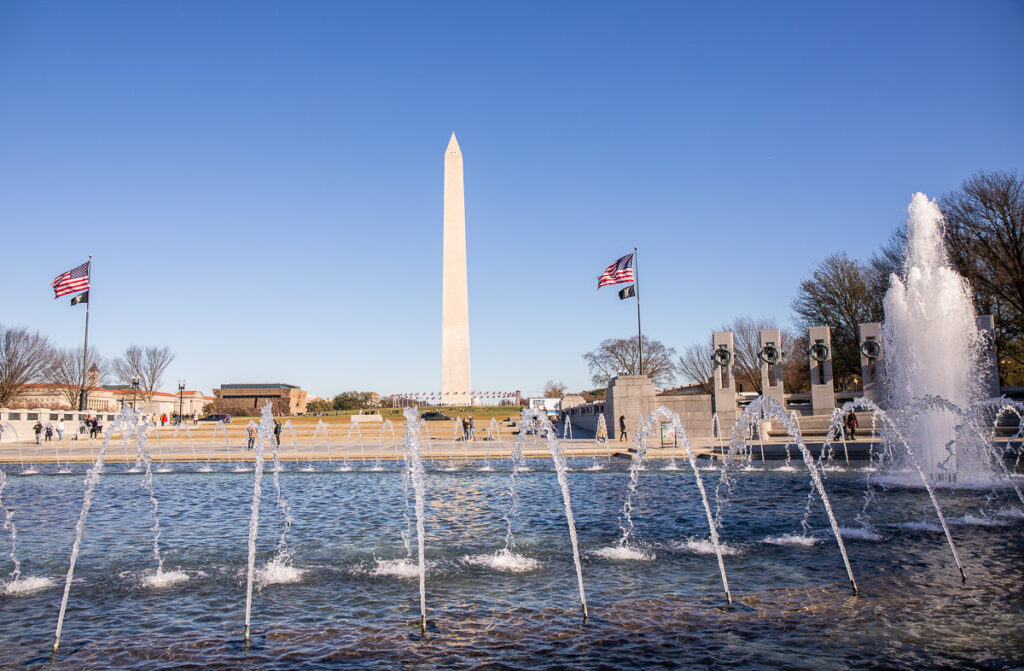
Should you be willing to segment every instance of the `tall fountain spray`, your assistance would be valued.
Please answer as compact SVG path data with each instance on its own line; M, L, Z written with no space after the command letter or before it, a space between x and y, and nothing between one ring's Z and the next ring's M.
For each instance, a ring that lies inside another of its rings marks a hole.
M417 408L405 408L404 413L406 424L406 434L404 444L405 455L404 466L406 476L413 486L415 494L414 510L416 518L420 606L420 630L425 636L427 628L425 589L425 548L424 544L425 496L425 478L421 452L421 437L420 433L422 426Z
M942 235L942 215L936 204L921 193L915 193L908 209L906 257L903 278L892 275L884 303L885 321L882 333L890 407L898 417L901 410L908 410L920 399L927 396L941 397L962 409L971 408L981 397L981 342L976 325L972 293L966 280L950 267ZM954 438L958 416L948 410L937 408L914 412L904 419L914 425L907 425L906 437L920 467L934 480L980 481L990 479L991 471L983 446L957 442L957 454L951 460L945 445ZM912 469L906 453L897 468L909 473Z
M254 484L248 538L248 551L245 612L244 641L248 643L250 638L252 595L255 578L255 564L256 542L258 531L260 502L262 491L262 481L264 466L264 453L266 445L273 443L273 420L271 403L268 401L262 410L262 414L257 433L254 473Z

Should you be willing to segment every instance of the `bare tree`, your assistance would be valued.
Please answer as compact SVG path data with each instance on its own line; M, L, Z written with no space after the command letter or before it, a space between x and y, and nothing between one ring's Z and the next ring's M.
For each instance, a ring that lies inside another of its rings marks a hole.
M168 345L163 347L146 347L145 352L145 357L142 376L142 383L147 392L147 398L151 400L153 392L157 390L161 383L162 377L168 367L175 357Z
M566 389L567 388L565 384L559 381L552 380L548 380L544 388L544 396L550 398L560 398L565 395Z
M731 325L722 326L719 331L732 331L734 338L734 374L741 384L749 384L751 389L759 394L763 393L760 374L760 333L762 329L777 328L775 320L768 318L757 319L743 316L736 318ZM712 359L713 349L710 338L707 342L690 346L678 360L677 367L680 373L690 380L701 385L703 391L711 394L714 369ZM780 329L781 342L777 343L783 356L784 374L788 359L793 359L793 335L786 329Z
M792 305L802 327L826 325L831 327L833 375L846 385L860 374L859 351L857 328L860 323L882 321L881 303L871 294L866 267L859 262L846 257L845 252L827 257L814 271L811 278L802 282Z
M601 386L606 385L611 378L620 375L638 375L641 369L640 356L637 338L624 338L622 339L608 339L602 342L597 349L583 355L591 374L593 384ZM643 355L642 370L657 385L663 385L671 382L675 374L675 366L672 360L675 350L656 340L652 340L644 336L642 342Z
M865 266L869 294L868 299L872 302L871 311L879 315L884 313L884 298L889 288L892 275L903 276L905 263L906 235L906 227L901 227L892 233L886 243L874 253Z
M743 316L735 319L732 325L722 330L732 330L734 337L734 373L739 381L748 382L753 390L759 394L763 393L761 381L761 362L759 356L760 348L760 330L765 329L777 328L776 320L769 318L763 318L757 319ZM784 329L780 329L781 342L777 344L784 360L791 347L792 335Z
M47 337L38 332L31 332L24 328L14 327L5 327L0 324L0 407L8 407L13 403L24 386L42 381L52 364L54 349Z
M677 363L677 369L682 376L694 383L699 384L705 393L712 393L713 389L711 380L713 375L712 348L710 340L706 342L692 345L680 356Z
M86 389L87 393L102 387L106 379L108 366L95 348L89 348L88 358L85 363L86 373L83 379L83 348L72 347L55 350L51 366L46 379L57 387L71 409L78 409L82 388Z
M1012 376L1020 379L1024 362L1024 223L1024 180L1017 173L980 171L964 182L960 190L942 196L937 200L945 218L944 234L951 263L971 283L979 311L996 315L996 342L1002 360L1015 362L1016 373ZM1000 375L1005 379L1008 373L1005 365Z
M137 345L132 345L125 349L124 354L114 360L112 367L113 373L121 384L130 385L133 377L138 377L147 400L152 400L153 394L160 386L163 374L175 357L169 346L161 347L149 347L143 348Z
M789 393L806 393L810 391L810 368L808 360L809 338L806 330L799 334L795 334L788 330L783 330L782 338L783 366L783 379L785 391Z
M130 345L122 355L114 359L111 364L112 373L118 384L130 386L133 378L138 377L141 379L144 362L144 355L143 348L137 345Z

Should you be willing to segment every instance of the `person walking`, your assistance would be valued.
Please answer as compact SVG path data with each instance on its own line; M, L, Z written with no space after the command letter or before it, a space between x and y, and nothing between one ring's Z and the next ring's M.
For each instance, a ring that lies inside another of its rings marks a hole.
M100 416L96 416L98 417L94 421L94 431L98 437L102 436L103 425Z
M162 413L161 416L161 426L165 425L167 420L167 416L166 413Z
M469 425L468 418L464 418L461 420L462 436L464 441L468 439L469 429Z
M41 435L43 428L41 422L37 420L36 424L32 427L35 434L36 440L36 444L41 444Z
M607 442L607 430L606 425L602 423L598 426L596 438L597 442Z
M468 430L467 439L474 441L477 439L475 431L475 421L473 417L469 415L468 420Z
M856 440L856 430L858 426L858 421L855 413L851 411L846 418L846 425L847 435L849 440Z
M54 431L52 424L48 423L45 428L45 442L51 442Z
M250 425L247 428L247 439L248 443L246 448L250 450L254 448L255 432L254 427Z
M282 427L279 421L275 419L274 422L274 427L273 431L275 439L277 446L280 446Z
M63 420L59 420L56 426L56 430L58 437L58 441L62 441L62 438L65 427Z
M625 415L620 415L619 420L619 430L620 434L619 439L620 442L627 440L627 432L625 419Z

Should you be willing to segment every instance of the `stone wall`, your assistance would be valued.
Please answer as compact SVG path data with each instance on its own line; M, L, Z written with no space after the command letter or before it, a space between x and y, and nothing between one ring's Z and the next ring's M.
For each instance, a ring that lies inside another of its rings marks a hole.
M117 416L117 412L83 412L46 408L16 409L0 408L0 425L3 429L0 435L0 442L35 442L33 427L38 420L45 427L48 423L56 427L57 421L63 421L65 425L63 440L77 439L79 427L88 416L98 416L106 426ZM58 440L55 432L52 441Z

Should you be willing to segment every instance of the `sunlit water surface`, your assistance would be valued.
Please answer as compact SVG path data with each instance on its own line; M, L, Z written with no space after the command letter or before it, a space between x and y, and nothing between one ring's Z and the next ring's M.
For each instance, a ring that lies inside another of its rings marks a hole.
M829 472L826 484L843 531L861 593L854 597L819 501L812 500L809 532L801 527L810 488L806 473L757 470L736 473L721 529L734 605L726 604L704 514L691 472L645 469L633 505L633 552L612 552L622 534L618 524L628 479L623 460L594 472L590 458L573 463L569 477L591 619L583 623L560 492L549 462L536 462L517 476L520 519L514 523L514 557L503 555L509 479L507 461L481 473L479 463L451 472L428 468L426 544L428 632L421 636L415 559L405 560L402 476L396 469L282 473L281 481L295 519L287 540L298 571L254 594L252 644L242 645L247 534L253 475L226 472L196 473L190 464L155 476L165 571L186 573L187 579L153 580L151 508L140 477L111 465L97 488L76 572L57 661L74 667L131 668L385 667L408 666L535 668L539 666L614 667L958 668L1006 668L1024 665L1024 512L1011 490L940 492L969 580L962 584L924 491L906 488L882 489L869 509L871 531L854 519L864 506L865 474L856 468ZM9 476L4 504L15 508L22 576L53 580L41 589L0 594L0 665L47 666L76 519L82 502L82 475L42 475ZM262 498L258 567L272 560L283 520L272 495ZM714 471L702 471L710 490L717 484ZM2 536L0 549L6 562L10 539Z

